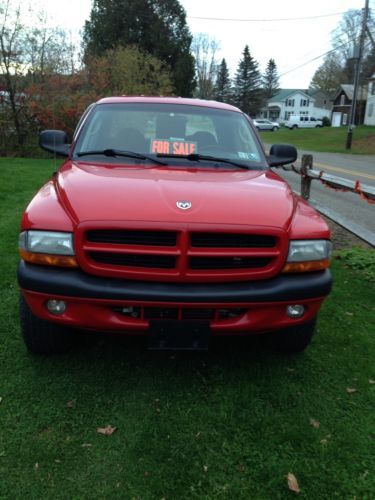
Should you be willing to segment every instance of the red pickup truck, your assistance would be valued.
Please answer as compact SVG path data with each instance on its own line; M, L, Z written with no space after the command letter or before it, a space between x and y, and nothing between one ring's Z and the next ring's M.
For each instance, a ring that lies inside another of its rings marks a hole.
M18 279L21 290L20 307L21 330L28 350L37 353L64 352L71 346L78 329L146 335L151 349L206 349L212 336L260 334L272 348L287 352L301 352L311 340L319 308L331 289L329 265L331 248L329 229L317 212L291 190L287 183L270 168L294 162L298 154L292 145L274 145L267 156L250 119L237 108L223 103L179 98L116 97L103 99L88 108L79 122L71 144L63 131L47 130L40 134L40 147L66 158L59 170L37 193L23 214L19 243L20 257Z

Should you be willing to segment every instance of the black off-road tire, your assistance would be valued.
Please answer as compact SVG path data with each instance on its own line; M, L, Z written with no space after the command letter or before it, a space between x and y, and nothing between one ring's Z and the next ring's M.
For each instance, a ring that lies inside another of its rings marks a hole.
M37 317L33 314L23 296L21 294L19 303L21 332L26 346L29 352L37 354L59 354L67 352L72 346L74 337L72 331L64 326L46 321Z
M314 334L316 322L316 316L314 319L307 323L274 332L268 334L262 335L262 341L267 348L280 352L293 354L303 352L308 345L309 345Z

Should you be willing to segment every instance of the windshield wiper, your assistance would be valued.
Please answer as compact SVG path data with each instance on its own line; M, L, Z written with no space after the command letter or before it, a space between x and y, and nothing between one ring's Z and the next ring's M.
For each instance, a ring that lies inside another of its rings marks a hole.
M109 157L116 157L120 156L125 157L146 160L148 160L159 165L165 166L169 164L158 160L150 156L137 153L132 151L112 149L105 149L103 150L97 150L85 151L77 153L77 156L80 157L92 155L103 155Z
M246 166L229 159L193 153L187 155L165 154L160 153L156 155L157 157L174 158L179 158L186 159L190 161L209 161L225 163L230 165L239 167L243 169L249 170L250 169Z

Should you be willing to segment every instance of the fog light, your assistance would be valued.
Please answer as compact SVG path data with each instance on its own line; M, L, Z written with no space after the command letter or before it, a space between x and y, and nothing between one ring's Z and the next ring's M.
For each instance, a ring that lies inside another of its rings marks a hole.
M286 309L287 315L292 318L299 318L303 315L305 311L305 307L302 305L294 304L296 305L288 305Z
M58 315L63 314L66 310L66 306L67 308L65 301L52 299L47 302L46 306L49 312L53 314Z

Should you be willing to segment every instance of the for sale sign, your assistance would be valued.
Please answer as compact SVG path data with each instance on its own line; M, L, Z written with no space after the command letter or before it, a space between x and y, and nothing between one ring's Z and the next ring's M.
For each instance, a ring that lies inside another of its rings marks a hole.
M151 153L158 154L188 155L197 152L197 142L192 142L180 140L172 140L156 139L151 142Z

